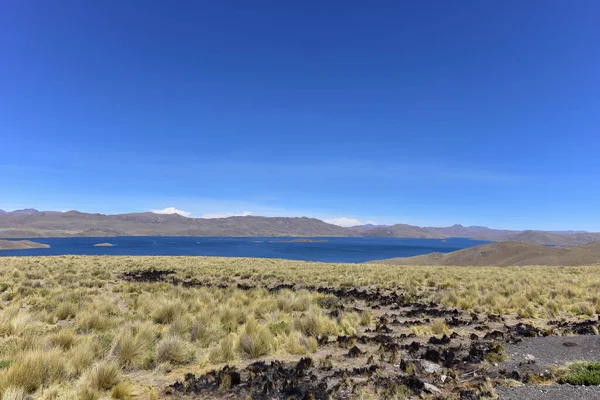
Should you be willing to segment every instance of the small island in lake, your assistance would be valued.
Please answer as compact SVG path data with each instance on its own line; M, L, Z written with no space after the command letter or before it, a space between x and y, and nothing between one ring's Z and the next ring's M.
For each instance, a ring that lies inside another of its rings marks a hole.
M113 244L106 242L107 243L102 243L94 244L94 247L110 247L114 246Z
M46 248L50 248L50 245L35 242L27 240L0 240L0 250L24 250L29 249Z
M280 243L318 243L327 242L327 240L309 239L293 239L295 240L279 241L271 241L271 243L279 242Z

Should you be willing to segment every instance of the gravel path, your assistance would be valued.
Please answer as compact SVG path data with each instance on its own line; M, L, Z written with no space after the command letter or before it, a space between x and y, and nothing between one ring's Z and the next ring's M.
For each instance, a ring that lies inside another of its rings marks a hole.
M504 347L512 362L522 362L526 361L526 355L530 354L534 356L537 364L546 367L554 365L558 366L575 361L600 361L600 336L594 335L587 335L585 336L558 336L530 338L521 343L510 345L505 345Z
M552 385L548 386L528 386L508 388L499 388L496 390L501 400L535 400L539 399L548 400L593 400L600 399L600 386L582 386L560 385Z
M516 370L522 375L529 373L540 373L553 366L561 366L576 361L600 361L600 336L589 335L589 336L559 336L532 338L526 339L522 343L505 345L504 349L510 358L498 367L511 371ZM496 389L500 399L511 400L533 399L556 400L577 400L600 399L600 386L578 386L553 384L554 385L532 385L517 387ZM535 361L531 363L531 355Z

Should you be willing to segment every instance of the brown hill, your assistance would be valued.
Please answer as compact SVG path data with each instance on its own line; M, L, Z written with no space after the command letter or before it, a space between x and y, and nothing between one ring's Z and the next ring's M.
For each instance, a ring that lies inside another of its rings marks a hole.
M600 242L591 243L578 247L550 247L534 244L515 242L501 242L477 246L445 254L435 253L411 257L372 261L376 263L406 265L431 265L454 266L509 266L542 265L561 266L594 265L600 263Z
M387 237L410 238L446 238L448 236L428 228L424 228L416 226L404 224L397 224L390 226L382 226L367 230L362 232L362 236L373 237Z
M356 236L357 234L344 228L311 218L256 217L252 216L212 219L188 218L175 214L134 213L114 215L92 214L71 211L63 213L39 213L23 214L6 213L0 215L0 237L23 237L118 236Z
M24 240L13 241L11 240L0 240L0 250L22 250L26 249L45 248L49 248L50 246L46 244L38 243L32 241Z
M596 241L600 241L600 233L580 232L567 231L565 232L553 232L535 231L531 230L523 231L492 229L487 227L454 225L449 227L421 227L403 224L398 224L391 226L381 226L368 229L366 226L354 227L350 228L362 236L373 237L423 238L439 238L460 237L478 240L509 242L520 242L536 244L560 246L576 246Z
M489 240L493 241L506 239L510 235L518 234L521 231L509 230L493 229L481 226L463 226L459 224L448 227L428 227L427 229L447 236L448 237L463 237L484 240Z
M591 233L587 232L575 233L552 233L540 231L527 230L522 232L507 236L504 240L530 243L537 244L561 246L576 246L597 241L600 241L600 233Z
M481 226L465 226L458 224L447 227L422 227L404 224L398 224L390 226L382 225L378 226L370 225L365 225L350 227L349 229L359 233L364 236L375 237L395 237L428 238L441 238L458 237L492 241L501 240L511 235L520 233L522 231L493 229Z
M389 225L382 225L367 224L363 225L359 225L348 227L347 229L362 235L364 233L372 230L376 228L382 228L389 227Z

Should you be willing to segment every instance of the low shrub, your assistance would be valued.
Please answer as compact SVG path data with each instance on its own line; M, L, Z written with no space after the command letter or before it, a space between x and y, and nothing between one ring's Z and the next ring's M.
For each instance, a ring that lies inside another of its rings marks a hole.
M600 385L600 362L578 362L569 366L567 374L559 379L559 383L563 384L580 385Z

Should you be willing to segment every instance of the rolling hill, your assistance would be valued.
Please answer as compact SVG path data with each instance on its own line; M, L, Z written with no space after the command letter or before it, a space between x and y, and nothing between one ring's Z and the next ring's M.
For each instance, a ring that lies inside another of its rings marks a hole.
M491 228L480 226L465 226L458 224L448 227L427 227L431 231L445 235L448 237L466 237L481 240L490 240L492 241L505 239L511 235L519 233L521 231L509 230L491 229Z
M577 233L552 233L540 231L527 230L522 232L516 233L503 238L503 240L536 244L564 246L576 246L597 241L600 241L600 233L579 232Z
M362 236L371 237L388 237L411 238L444 238L449 237L430 228L424 228L416 226L404 224L396 224L391 226L381 226L366 230L360 233Z
M364 226L351 228L362 236L371 237L393 237L416 238L440 238L459 237L480 240L503 242L519 242L558 246L576 246L596 241L600 241L600 233L581 232L567 231L563 232L557 231L549 232L528 230L524 231L491 229L486 227L454 225L449 227L421 227L404 224L398 224L390 226L381 226L370 228Z
M212 219L188 218L175 214L138 213L111 215L83 213L76 211L61 213L5 213L0 215L0 237L12 238L59 237L86 236L91 237L114 236L357 236L353 232L341 227L310 218L259 217L251 216Z
M500 242L477 246L445 254L435 253L411 257L371 261L374 263L404 265L461 266L514 266L537 265L563 266L594 265L600 263L600 242L589 243L578 247L549 247L541 245L517 242Z

